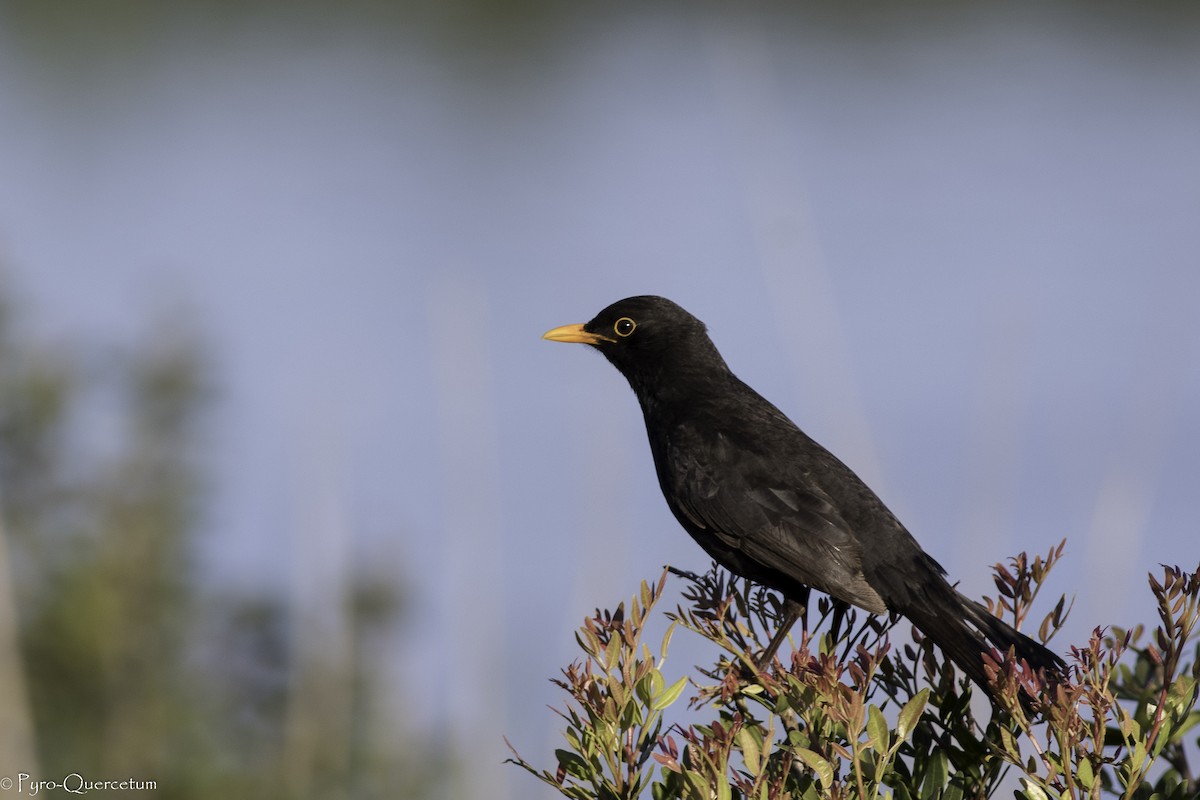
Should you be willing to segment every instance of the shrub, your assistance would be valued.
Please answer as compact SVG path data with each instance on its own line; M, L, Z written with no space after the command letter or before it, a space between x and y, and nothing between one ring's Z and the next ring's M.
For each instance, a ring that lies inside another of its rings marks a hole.
M1017 781L1016 797L1029 799L1117 797L1144 800L1195 800L1200 789L1188 763L1185 740L1200 722L1197 700L1200 573L1167 566L1147 579L1160 617L1147 637L1145 627L1096 629L1086 644L1070 648L1068 674L1055 681L995 651L990 675L996 702L971 702L978 690L914 629L910 642L893 648L891 639L900 621L840 608L825 598L815 605L815 622L797 626L791 658L760 669L756 661L782 605L776 594L714 568L701 576L667 569L627 604L589 617L576 636L582 655L554 681L569 697L561 710L567 746L555 751L555 768L539 770L514 751L511 760L566 796L577 800L684 799L878 798L933 800L992 797ZM995 568L996 599L986 599L990 611L1020 627L1026 620L1049 571L1062 556L1064 543L1042 557L1018 556ZM681 677L661 670L672 637L681 629L715 645L716 663ZM683 579L683 604L666 614L670 624L654 652L646 632L672 576ZM1069 609L1064 596L1044 616L1036 635L1046 643L1061 629ZM686 722L678 701L687 695L694 721Z

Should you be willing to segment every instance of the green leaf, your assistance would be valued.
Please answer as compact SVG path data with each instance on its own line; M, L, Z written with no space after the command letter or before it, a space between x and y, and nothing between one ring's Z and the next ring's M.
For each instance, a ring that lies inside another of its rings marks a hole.
M1029 800L1051 800L1048 794L1039 786L1024 778L1025 783L1025 787L1022 793Z
M562 766L566 773L582 780L589 780L593 773L592 765L576 753L561 749L555 749L555 756L560 766Z
M691 770L685 770L684 775L687 782L686 788L688 797L702 798L708 800L711 796L707 782L699 772Z
M736 738L738 746L741 750L747 771L755 778L760 774L762 767L762 750L758 740L749 728L743 727L738 732Z
M868 782L880 782L882 778L880 771L882 766L886 765L887 753L877 753L868 741L859 756L858 769Z
M1121 713L1120 716L1119 726L1122 734L1125 738L1126 742L1132 744L1133 740L1140 738L1141 734L1141 726L1132 716L1126 713Z
M886 753L890 746L890 739L889 728L883 714L877 706L871 704L868 708L867 731L870 738L873 742L874 748L881 753Z
M1140 772L1146 760L1147 753L1144 741L1138 741L1135 745L1133 751L1128 757L1130 765L1133 771Z
M651 705L654 699L662 693L665 683L660 671L652 666L637 684L637 695L644 705Z
M1077 765L1075 772L1076 777L1086 790L1090 791L1095 779L1093 768L1091 762L1086 758L1082 758Z
M1197 725L1200 724L1200 711L1192 711L1179 723L1174 727L1171 734L1172 738L1176 738L1181 737Z
M805 763L808 767L816 772L819 781L824 789L831 786L833 782L833 770L831 765L817 753L801 747L792 748L799 759Z
M669 645L676 627L677 623L672 621L664 634L661 647L661 656L660 663L666 659Z
M687 676L683 676L672 685L663 691L653 702L651 708L655 711L660 711L666 708L676 701L687 684Z
M921 789L920 800L934 800L940 796L948 776L947 772L948 760L944 752L940 750L936 750L930 755Z
M904 740L913 729L924 710L931 690L927 686L913 697L904 707L899 714L897 726L897 734L900 740Z
M1001 745L1005 753L1011 758L1018 762L1021 758L1020 748L1018 743L1009 729L1005 726L1000 726L999 730L1000 734Z
M641 706L631 698L631 699L622 706L619 719L619 723L622 729L627 729L640 726L644 723L644 719Z

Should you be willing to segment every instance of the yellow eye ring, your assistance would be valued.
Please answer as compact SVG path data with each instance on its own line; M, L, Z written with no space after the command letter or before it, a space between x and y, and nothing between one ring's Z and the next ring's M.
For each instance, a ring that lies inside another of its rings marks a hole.
M613 328L614 332L619 336L624 337L630 336L634 331L636 327L636 322L628 317L622 317L615 322Z

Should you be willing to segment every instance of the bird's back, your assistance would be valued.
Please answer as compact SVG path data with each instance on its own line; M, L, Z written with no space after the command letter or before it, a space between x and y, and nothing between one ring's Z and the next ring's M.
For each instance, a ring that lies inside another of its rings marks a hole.
M671 509L688 532L717 560L729 568L788 593L796 585L810 586L879 614L894 605L870 583L874 564L926 558L914 540L880 500L848 467L797 427L780 410L730 373L727 380L692 396L690 402L643 407L660 485Z

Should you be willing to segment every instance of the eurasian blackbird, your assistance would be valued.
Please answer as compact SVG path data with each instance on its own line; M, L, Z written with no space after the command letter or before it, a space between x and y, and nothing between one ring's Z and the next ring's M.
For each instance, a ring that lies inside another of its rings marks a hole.
M734 573L783 593L788 612L766 653L769 660L807 601L810 587L875 614L893 612L905 616L982 688L989 689L984 660L992 645L1004 652L1011 648L1034 668L1059 672L1066 667L1058 656L988 612L981 604L962 595L947 581L944 570L852 470L802 431L778 409L733 374L707 334L705 325L677 304L657 296L638 296L615 302L586 323L558 327L543 335L548 340L584 343L596 348L625 376L640 403L660 487L677 521L712 558Z

